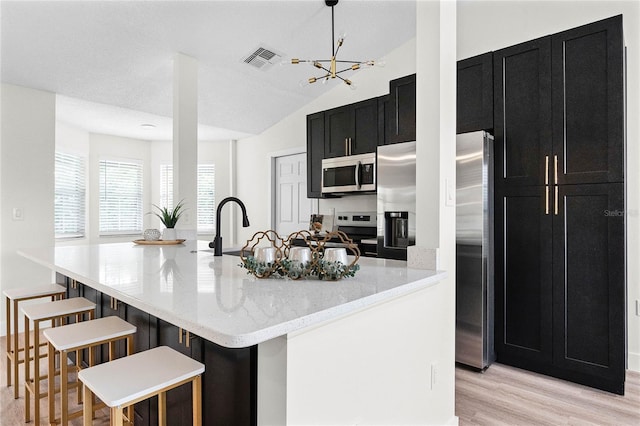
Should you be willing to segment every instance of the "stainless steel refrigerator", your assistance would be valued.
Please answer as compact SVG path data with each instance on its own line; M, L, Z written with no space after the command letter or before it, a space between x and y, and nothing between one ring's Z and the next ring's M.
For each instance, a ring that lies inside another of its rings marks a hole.
M481 370L485 369L495 360L494 341L494 312L493 187L493 137L483 131L457 135L456 152L456 317L456 361Z
M416 143L413 141L377 147L377 240L377 256L383 258L407 260L407 246L415 244L416 216Z

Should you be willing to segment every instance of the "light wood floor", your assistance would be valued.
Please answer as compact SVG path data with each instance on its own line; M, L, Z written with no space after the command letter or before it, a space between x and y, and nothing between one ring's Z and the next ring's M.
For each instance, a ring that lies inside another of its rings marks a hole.
M640 373L628 372L627 376L625 396L620 396L498 364L494 364L482 374L460 367L456 368L456 412L461 426L474 425L508 426L545 425L590 425L640 426ZM20 399L13 399L13 387L6 386L6 374L5 337L0 337L1 368L0 373L0 426L24 425L24 375L21 370ZM109 421L106 411L102 409L93 425L108 425ZM46 399L41 402L41 424L47 424L48 418ZM81 407L75 404L75 396L71 396L71 410ZM74 419L69 423L74 426L82 425L81 419ZM55 407L59 407L58 400Z
M621 396L499 364L493 364L483 374L460 367L456 368L456 412L461 426L472 425L489 425L493 426L508 425L589 425L640 426L640 372L627 372L625 388L625 395Z

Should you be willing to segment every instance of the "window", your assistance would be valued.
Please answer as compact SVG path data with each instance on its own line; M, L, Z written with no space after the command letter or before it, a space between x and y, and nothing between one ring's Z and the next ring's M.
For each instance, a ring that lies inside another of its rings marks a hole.
M55 201L54 214L55 236L57 239L68 238L77 238L84 237L85 233L85 162L83 157L71 154L55 152Z
M197 211L198 223L197 228L199 232L207 233L211 233L215 232L215 210L216 206L215 201L215 165L210 164L208 165L198 165Z
M100 195L99 210L100 222L99 227L100 235L137 234L142 233L143 219L142 207L143 203L143 178L142 165L138 163L103 160L99 162Z
M211 164L198 165L197 186L197 216L198 218L197 231L203 233L213 233L215 229L215 165ZM173 169L172 165L161 165L160 182L160 207L173 207Z

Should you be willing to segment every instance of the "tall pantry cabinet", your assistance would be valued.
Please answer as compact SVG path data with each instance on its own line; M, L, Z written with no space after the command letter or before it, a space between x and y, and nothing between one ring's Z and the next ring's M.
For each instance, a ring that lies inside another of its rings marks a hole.
M496 349L498 361L621 394L624 390L625 366L625 287L624 158L625 119L624 52L621 15L494 52L495 194L496 244Z

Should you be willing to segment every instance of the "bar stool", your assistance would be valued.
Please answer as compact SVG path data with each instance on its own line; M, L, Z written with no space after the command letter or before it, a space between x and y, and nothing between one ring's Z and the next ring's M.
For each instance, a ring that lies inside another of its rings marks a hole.
M43 334L48 341L48 356L49 360L48 385L49 423L52 424L60 422L63 426L67 426L69 419L83 416L81 410L69 414L68 407L68 393L69 383L67 378L68 374L67 359L69 353L89 348L89 366L94 366L95 348L103 344L109 344L109 360L115 360L115 342L124 339L127 343L127 355L131 355L133 351L133 336L136 331L136 327L116 316L111 316L102 318L45 330ZM55 419L55 389L54 385L55 367L54 363L55 351L60 351L60 374L61 412L60 419ZM81 382L72 383L74 387L81 387ZM81 365L76 365L76 369L80 369ZM129 410L126 414L131 417Z
M193 425L202 426L201 376L205 369L203 364L166 346L162 346L141 352L130 356L82 370L78 374L79 380L84 384L83 391L84 406L83 410L84 426L92 426L93 394L111 408L111 424L117 426L124 425L125 418L123 412L124 408L157 395L158 403L159 425L166 425L166 392L188 382L192 383Z
M6 301L6 355L8 359L7 366L7 386L12 386L12 378L15 385L14 390L14 399L19 398L19 364L24 363L24 356L21 360L18 353L22 352L29 353L24 347L19 347L18 330L18 308L19 302L41 298L50 297L52 301L56 300L63 299L66 292L66 288L57 284L49 284L40 286L23 288L16 288L8 289L3 291ZM13 376L11 373L13 368Z
M60 319L63 324L68 316L75 316L78 321L87 313L92 320L95 314L95 303L81 297L65 299L43 304L31 305L23 307L22 311L25 316L25 331L30 329L29 323L30 319L34 324L34 342L33 347L38 348L40 344L39 339L40 322ZM34 409L34 413L36 420L36 424L39 424L40 418L40 399L46 395L40 393L40 355L38 350L34 350L33 361L34 359L34 370L33 379L31 378L29 362L25 362L25 423L30 421L30 411L31 395L33 395L35 400ZM29 347L29 333L25 333L25 347Z

